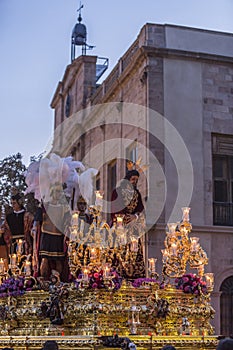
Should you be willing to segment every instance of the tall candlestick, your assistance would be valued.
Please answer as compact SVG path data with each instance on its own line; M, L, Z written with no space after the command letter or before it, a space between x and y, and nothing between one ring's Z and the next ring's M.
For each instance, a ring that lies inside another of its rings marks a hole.
M3 274L5 271L5 266L3 258L0 258L0 274Z
M81 220L80 227L80 232L83 233L84 229L84 220Z
M78 220L79 214L76 212L72 214L72 221L71 222L72 226L77 226L78 224Z

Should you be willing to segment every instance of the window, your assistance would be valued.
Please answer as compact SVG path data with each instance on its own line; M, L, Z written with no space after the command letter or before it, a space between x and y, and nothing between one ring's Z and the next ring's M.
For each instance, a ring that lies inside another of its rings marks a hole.
M221 135L222 136L214 136L213 139L213 207L214 225L229 226L233 226L233 137Z
M230 161L229 157L217 156L215 156L213 160L214 183L214 201L217 202L226 202L230 201L230 197L228 200L228 162L231 162Z
M69 93L68 93L66 98L65 107L65 116L68 117L70 116L71 108L71 97Z
M220 317L221 323L220 321L221 327L221 334L224 334L228 336L232 334L233 332L233 311L232 313L233 307L233 276L230 276L224 280L220 288L221 293L220 300Z

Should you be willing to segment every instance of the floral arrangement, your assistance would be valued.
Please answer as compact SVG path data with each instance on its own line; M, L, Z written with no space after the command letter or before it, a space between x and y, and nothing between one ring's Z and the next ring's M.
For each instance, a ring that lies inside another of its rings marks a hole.
M27 291L31 291L33 287L35 284L35 280L32 278L26 278L22 276L20 276L16 278L14 277L10 277L1 283L0 288L0 298L2 298L10 296L16 297L22 295Z
M95 271L91 271L88 276L89 284L89 288L100 289L105 288L103 273L103 270L101 270L98 272L94 270Z
M208 291L207 290L206 282L201 279L202 278L197 276L197 275L189 273L190 274L185 274L181 277L176 278L175 281L175 285L177 289L181 290L185 293L190 293L196 295L200 295L201 291L203 294L207 294Z
M89 272L88 277L88 284L87 288L92 289L104 289L117 290L121 287L122 281L122 279L115 269L111 269L109 273L109 278L104 278L104 273L102 269L100 270L93 269L93 270ZM82 275L80 275L78 279L75 282L76 288L79 288L78 289L83 286L83 284Z

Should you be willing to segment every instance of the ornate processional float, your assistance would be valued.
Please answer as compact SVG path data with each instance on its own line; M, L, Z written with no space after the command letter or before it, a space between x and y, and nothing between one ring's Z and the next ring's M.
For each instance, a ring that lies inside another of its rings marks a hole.
M72 276L71 283L61 283L55 273L50 281L45 282L31 276L31 263L29 259L22 259L21 248L22 241L18 241L17 254L11 255L9 270L5 270L4 262L0 259L0 325L0 345L22 349L39 349L47 339L56 339L61 349L76 348L127 348L130 341L142 348L159 349L166 344L172 344L178 349L216 349L217 340L210 322L214 315L214 311L210 304L210 298L213 287L213 274L204 273L204 266L208 263L208 259L198 240L198 237L189 237L192 227L189 218L189 208L183 208L182 222L169 224L164 243L165 247L162 251L163 271L160 277L156 271L156 258L150 258L148 262L147 275L144 275L145 263L143 259L141 238L136 239L124 225L122 215L118 215L116 224L111 227L102 219L101 210L102 193L96 192L97 199L95 205L90 208L94 219L88 230L84 230L85 224L79 217L78 211L73 213L72 218L68 251L69 265ZM195 268L197 273L186 272Z
M215 349L217 341L210 321L215 315L210 303L210 298L213 287L213 274L203 272L208 260L206 254L200 245L198 237L189 237L192 227L189 218L190 207L182 208L183 213L182 220L177 223L168 224L162 257L163 270L160 277L156 270L157 257L152 257L145 262L143 254L144 236L146 229L144 216L140 215L131 223L125 224L123 215L118 215L115 223L110 227L103 218L103 193L96 191L95 205L90 205L93 191L90 180L96 175L96 169L91 168L84 171L82 163L72 161L72 157L63 158L51 153L50 160L46 158L29 166L26 178L29 192L33 192L36 199L46 202L50 199L50 187L60 181L66 184L64 199L71 198L71 190L75 187L77 196L79 189L88 204L92 219L88 226L80 212L74 209L70 218L67 253L68 264L71 277L68 283L61 282L59 274L53 273L49 281L35 277L32 257L24 255L24 240L17 240L15 252L9 256L9 263L0 258L0 346L18 349L40 349L45 341L49 339L57 340L60 349L77 348L91 349L104 348L116 348L129 349L131 341L142 349L158 349L167 344L172 344L178 349ZM77 167L82 173L77 174Z

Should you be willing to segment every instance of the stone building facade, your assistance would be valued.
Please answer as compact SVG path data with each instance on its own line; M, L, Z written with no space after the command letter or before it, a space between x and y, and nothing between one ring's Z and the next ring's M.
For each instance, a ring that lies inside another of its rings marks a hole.
M101 85L96 83L96 56L80 56L67 66L62 80L58 85L50 105L55 111L55 130L58 130L59 140L54 140L54 150L64 155L72 155L90 166L98 168L97 186L105 192L105 200L109 200L109 193L115 185L124 175L126 158L142 157L142 163L150 165L140 178L139 186L146 208L149 231L146 238L146 257L158 257L158 272L161 273L162 259L161 251L164 247L166 223L179 221L181 216L181 206L191 206L192 235L200 237L200 242L209 257L209 263L205 271L215 273L215 285L212 300L216 313L213 323L216 333L233 334L233 156L233 34L169 25L145 24L136 39L119 61Z

